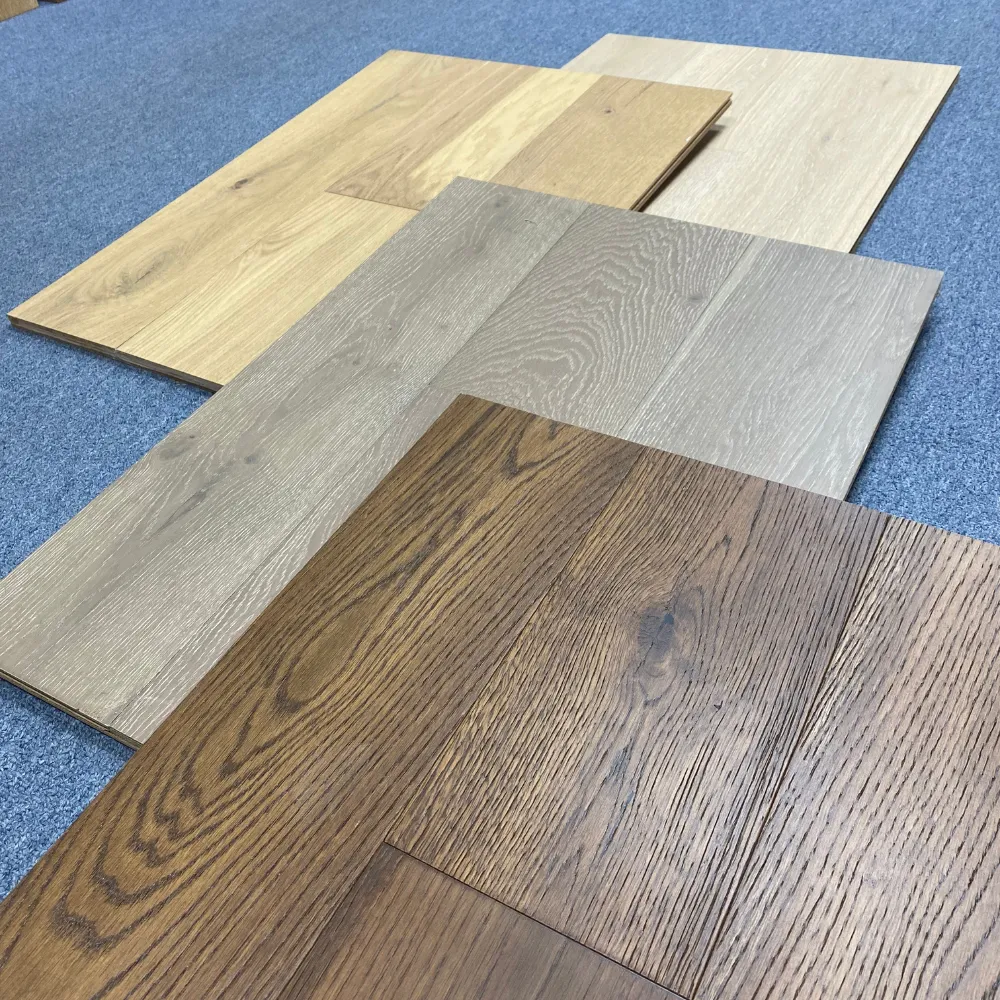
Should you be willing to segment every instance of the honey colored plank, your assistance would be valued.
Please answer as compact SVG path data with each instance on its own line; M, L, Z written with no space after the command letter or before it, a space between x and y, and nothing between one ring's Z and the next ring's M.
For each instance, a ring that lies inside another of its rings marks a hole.
M846 627L808 727L698 993L698 998L791 997L983 998L997 995L1000 954L997 914L1000 909L1000 778L998 651L1000 643L1000 549L899 519L890 521L869 576Z
M217 273L206 283L121 346L116 355L171 374L178 374L212 389L220 388L303 317L386 240L416 214L407 209L322 193L293 218L271 230L262 240Z
M195 633L225 607L223 653L275 593L271 577L244 591L286 537L343 479L459 347L491 313L586 206L579 203L470 183L445 193L344 282L276 345L202 406L0 583L0 620L18 625L0 632L0 670L5 676L132 744L139 741L169 713L216 661L204 655L176 658ZM304 563L284 567L278 590Z
M390 834L388 841L468 884L685 996L690 996L768 814L885 521L883 515L678 457L646 451L535 614Z
M15 325L97 349L117 348L210 279L278 226L282 225L315 200L335 173L339 157L357 155L375 132L387 141L415 110L419 111L453 80L461 80L474 61L389 51L315 104L97 254L11 312L10 319Z
M637 458L636 446L466 399L457 403L267 610L0 906L0 994L19 998L106 997L270 998L279 994L370 859L423 769L429 764Z
M600 80L599 76L489 62L476 63L457 86L442 88L438 101L421 116L414 116L409 129L389 142L374 136L366 159L349 165L328 191L419 210L457 176L487 180L518 154L520 150ZM562 136L561 142L571 141L575 153L590 161L591 153L573 137Z
M568 69L733 91L735 102L684 169L645 208L650 213L848 252L856 244L957 78L959 67L611 34L606 35L566 65Z
M348 997L363 1000L402 996L414 1000L450 1000L475 997L479 1000L620 1000L677 1000L681 999L567 938L384 844L319 938L280 1000L331 1000Z
M672 173L729 105L729 92L652 84L643 81L603 77L492 178L495 182L626 209L642 207L664 180ZM658 170L650 167L658 159Z
M20 14L36 8L38 5L36 0L0 0L0 21L8 19Z

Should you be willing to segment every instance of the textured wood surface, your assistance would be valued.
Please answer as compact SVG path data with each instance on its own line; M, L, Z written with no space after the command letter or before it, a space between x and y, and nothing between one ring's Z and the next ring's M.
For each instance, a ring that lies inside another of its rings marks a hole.
M846 252L854 247L956 79L959 67L609 34L567 64L565 68L701 87L723 88L734 92L734 103L687 166L645 209L652 213Z
M819 695L802 747L798 750L698 995L707 998L953 997L995 997L1000 981L1000 876L1000 754L998 652L1000 648L1000 549L906 521L892 520Z
M883 515L668 455L651 453L640 460L447 747L389 840L437 868L689 997L786 769L884 521Z
M730 93L493 62L389 51L297 117L9 314L15 326L57 337L213 388L229 379L285 331L402 224L406 210L420 209L458 175L487 180L502 173L515 186L630 208L644 202L728 105ZM323 199L324 190L342 197Z
M0 21L8 19L17 15L36 8L38 5L36 0L0 0Z
M201 658L174 659L204 623L228 607L222 652L265 606L275 590L255 590L246 603L241 586L382 435L393 413L401 412L583 209L582 204L480 185L444 196L350 278L280 342L184 422L9 575L0 585L0 618L21 624L0 636L0 672L131 743L140 742L213 664ZM303 563L283 565L278 590Z
M637 458L638 447L467 399L459 401L288 587L5 901L0 912L0 995L49 1000L60 996L273 998L287 982L380 843L388 825L548 588Z
M553 419L675 450L837 496L845 495L940 278L933 272L822 251L461 179L455 182L301 322L0 583L0 612L19 624L0 638L0 673L132 744L141 743L459 393L472 393ZM720 400L709 392L715 377L727 387Z
M280 1000L331 1000L350 997L359 1000L394 997L416 1000L566 1000L680 1000L676 996L577 943L471 889L391 847L383 846L310 952Z

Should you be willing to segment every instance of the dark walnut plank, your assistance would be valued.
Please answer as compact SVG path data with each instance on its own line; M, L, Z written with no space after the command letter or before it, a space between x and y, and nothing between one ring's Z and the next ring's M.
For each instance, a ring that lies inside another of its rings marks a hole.
M1000 549L906 521L892 520L884 534L868 578L843 634L801 749L796 753L774 812L736 898L733 914L698 991L698 998L941 998L985 1000L1000 993Z
M280 1000L381 1000L386 997L416 1000L681 1000L676 996L596 953L385 844L319 938Z
M638 447L465 398L458 400L211 671L0 907L0 997L272 998L287 981L385 835L389 824L636 459Z
M690 995L777 790L884 522L883 515L675 456L646 452L555 586L546 597L388 839L398 847L681 994Z

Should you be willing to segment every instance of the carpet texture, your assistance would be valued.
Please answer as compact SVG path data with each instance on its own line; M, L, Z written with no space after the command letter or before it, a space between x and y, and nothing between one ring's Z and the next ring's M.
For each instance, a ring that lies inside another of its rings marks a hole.
M1000 158L996 151L996 108L1000 106L1000 9L995 0L788 0L680 2L676 0L413 0L409 3L312 0L70 0L0 23L0 308L4 313L110 242L286 121L386 50L396 47L557 67L608 31L961 64L961 80L860 246L861 253L945 270L943 289L852 493L851 500L993 541L1000 541ZM49 340L15 331L0 324L0 574L5 574L204 400L205 392ZM128 750L31 697L0 683L0 894L7 892L128 758Z

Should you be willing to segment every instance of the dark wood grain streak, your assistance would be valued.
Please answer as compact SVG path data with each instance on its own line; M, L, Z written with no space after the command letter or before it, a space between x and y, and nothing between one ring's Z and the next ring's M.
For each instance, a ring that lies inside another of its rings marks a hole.
M396 997L411 1000L681 1000L677 996L567 938L389 846L383 845L318 940L279 1000L373 1000Z
M264 998L278 994L381 841L390 822L635 461L638 447L469 399L460 399L289 585L0 907L0 995L5 997Z
M884 515L673 456L645 453L452 739L389 838L396 846L683 995L690 994L774 797L884 523Z
M697 995L699 1000L874 997L890 1000L986 1000L1000 995L1000 555L997 547L894 518L889 524L818 697L813 719L793 763Z

